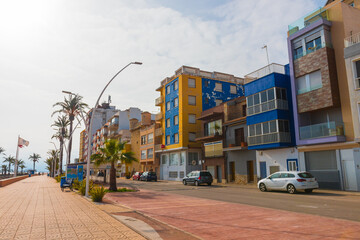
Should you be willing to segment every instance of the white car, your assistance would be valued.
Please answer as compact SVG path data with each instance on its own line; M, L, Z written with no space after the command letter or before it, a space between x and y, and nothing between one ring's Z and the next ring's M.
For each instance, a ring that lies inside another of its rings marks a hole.
M318 189L319 187L318 183L314 177L309 172L293 171L282 171L274 173L266 178L263 179L258 182L258 187L261 191L274 190L286 191L291 194L296 193L297 190L303 190L307 193L311 193L314 189Z

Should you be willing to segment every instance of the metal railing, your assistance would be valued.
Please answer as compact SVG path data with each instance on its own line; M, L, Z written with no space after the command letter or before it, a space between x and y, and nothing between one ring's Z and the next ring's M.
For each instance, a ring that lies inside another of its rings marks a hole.
M360 43L360 32L356 34L348 37L344 39L344 42L345 48L348 47L349 47L355 44Z
M163 99L161 96L155 99L155 106L158 106L162 104L163 103Z
M317 124L306 126L300 127L300 139L306 139L319 138L333 136L344 136L344 125L342 122L338 122L332 121L333 122L329 122Z
M247 114L248 116L252 115L257 114L275 109L289 110L288 109L288 102L287 100L279 99L275 99L264 103L255 105L247 108Z
M196 138L211 137L218 137L223 136L222 130L221 129L219 130L210 132L209 134L209 132L201 131L196 132Z
M286 143L291 142L291 136L289 132L275 132L277 133L272 133L256 136L254 136L248 137L248 145L250 146L266 144L271 143L283 142Z
M329 20L328 13L326 9L322 8L318 8L305 16L297 20L288 26L288 36L289 36L308 26L317 21L321 19L324 19Z
M268 75L272 73L278 73L285 74L285 69L284 65L276 64L277 63L273 63L246 75L245 74L245 78L247 83L254 80L261 78Z

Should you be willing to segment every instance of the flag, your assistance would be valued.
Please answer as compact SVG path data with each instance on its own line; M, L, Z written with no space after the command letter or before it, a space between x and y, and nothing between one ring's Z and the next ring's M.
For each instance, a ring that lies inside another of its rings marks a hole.
M21 149L24 145L27 146L29 145L29 141L26 141L26 140L19 137L18 140L18 145Z

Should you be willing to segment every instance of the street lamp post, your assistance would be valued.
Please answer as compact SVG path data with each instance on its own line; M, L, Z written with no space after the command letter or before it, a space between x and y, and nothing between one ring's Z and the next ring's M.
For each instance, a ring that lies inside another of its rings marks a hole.
M92 117L95 112L101 98L104 92L111 82L125 69L129 66L133 64L139 65L143 64L140 62L131 62L128 64L115 74L105 86L101 93L100 94L96 102L92 112L90 116L89 114L90 121L88 129L88 139L87 166L86 183L86 187L85 196L88 197L89 197L89 187L90 169L90 165L91 145L91 135L92 129L93 117Z

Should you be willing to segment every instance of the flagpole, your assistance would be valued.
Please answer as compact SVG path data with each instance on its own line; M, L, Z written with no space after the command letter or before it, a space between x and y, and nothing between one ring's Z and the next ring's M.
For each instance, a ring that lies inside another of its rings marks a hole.
M20 135L18 135L18 141L17 146L16 157L15 162L14 173L14 177L18 176L17 175L17 169L18 161L19 147L19 141ZM10 169L9 170L10 172Z

